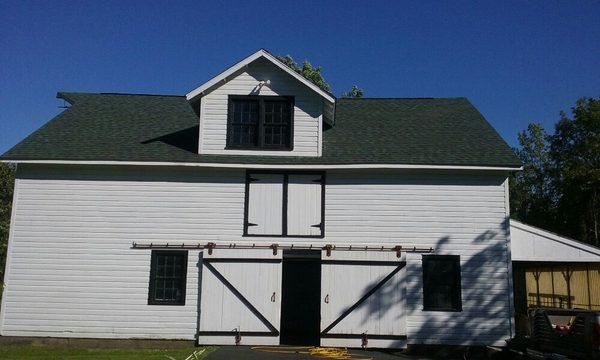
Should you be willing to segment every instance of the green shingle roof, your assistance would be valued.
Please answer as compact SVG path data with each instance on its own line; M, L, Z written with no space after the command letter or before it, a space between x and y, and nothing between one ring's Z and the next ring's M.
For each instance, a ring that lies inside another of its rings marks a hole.
M73 160L220 163L263 164L399 164L432 165L494 166L511 167L520 166L519 160L504 141L466 98L379 99L339 99L336 104L335 126L325 129L323 136L323 157L312 157L197 155L198 117L184 96L177 96L89 93L59 93L58 97L66 99L72 106L47 123L0 157L5 160Z

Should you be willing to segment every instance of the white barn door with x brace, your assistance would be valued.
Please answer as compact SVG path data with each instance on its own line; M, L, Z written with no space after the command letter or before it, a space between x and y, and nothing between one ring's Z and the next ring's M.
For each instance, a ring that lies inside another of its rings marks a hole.
M199 263L201 273L198 343L203 344L230 345L240 344L265 345L279 345L279 337L281 302L281 268L282 264L281 251L276 255L269 251L257 250L215 249L211 255L204 251Z
M387 347L400 348L406 346L405 263L405 253L398 257L395 252L343 251L334 251L328 256L323 252L322 263L321 346L336 346L359 347L363 345L371 347Z

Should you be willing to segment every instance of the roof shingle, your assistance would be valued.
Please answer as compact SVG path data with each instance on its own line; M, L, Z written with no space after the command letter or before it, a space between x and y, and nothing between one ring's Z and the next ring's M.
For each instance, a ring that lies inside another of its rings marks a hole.
M198 133L198 118L185 97L176 96L93 93L58 93L73 105L37 130L0 157L5 160L65 160L170 162L310 165L315 164L386 164L492 166L511 167L520 166L520 162L506 143L466 98L376 99L337 99L335 125L323 132L323 157L197 155Z

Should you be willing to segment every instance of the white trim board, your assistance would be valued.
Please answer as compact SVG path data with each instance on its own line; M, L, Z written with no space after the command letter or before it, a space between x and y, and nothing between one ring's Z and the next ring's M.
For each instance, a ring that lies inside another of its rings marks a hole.
M20 180L18 176L15 176L14 183L11 213L7 246L5 267L4 272L4 284L0 283L0 286L4 286L3 292L4 294L0 302L0 336L3 335L6 312L7 293L10 289L9 288L11 281L10 277L11 275L11 266L14 242L15 232L16 211L18 204L18 200L19 184Z
M558 235L542 229L511 219L510 222L511 256L513 261L565 262L600 262L600 248Z
M191 100L203 94L207 90L216 85L221 81L225 81L229 77L246 66L262 57L268 60L276 66L290 75L318 94L330 103L335 103L335 97L324 91L314 84L288 67L271 54L264 49L260 49L227 69L188 93L186 95L186 100Z
M438 165L398 164L339 164L335 165L319 164L304 164L300 165L282 164L249 164L227 163L198 163L176 162L124 161L103 161L81 160L0 160L0 162L8 163L27 164L57 164L80 165L116 165L139 166L175 166L194 167L217 168L269 169L369 169L407 169L430 170L475 170L504 171L515 171L522 170L522 167L498 166L500 167L488 166Z

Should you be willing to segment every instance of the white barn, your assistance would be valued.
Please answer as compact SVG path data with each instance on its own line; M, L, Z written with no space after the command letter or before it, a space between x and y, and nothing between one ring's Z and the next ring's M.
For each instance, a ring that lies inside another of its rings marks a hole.
M514 332L507 174L521 167L517 157L481 115L465 98L427 99L337 99L295 73L269 53L261 49L184 96L119 94L58 93L72 106L4 154L1 160L18 163L4 290L0 316L1 336L100 338L188 339L203 344L290 344L385 347L401 348L411 344L441 344L502 345Z

